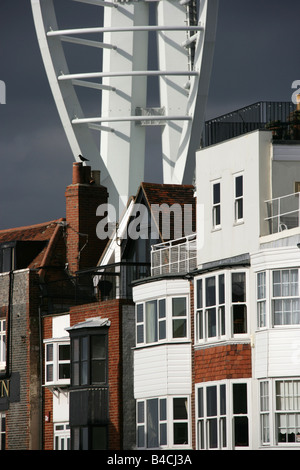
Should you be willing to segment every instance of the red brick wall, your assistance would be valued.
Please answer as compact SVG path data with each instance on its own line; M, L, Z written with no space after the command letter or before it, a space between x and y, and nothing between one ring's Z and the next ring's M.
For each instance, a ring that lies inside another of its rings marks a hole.
M250 378L252 374L251 365L251 348L250 344L232 344L230 345L224 345L195 350L195 383L228 379L246 378Z
M109 382L109 415L110 419L109 428L109 449L114 450L121 449L122 435L122 397L121 393L122 379L121 369L122 365L121 360L121 330L120 332L122 302L118 300L112 300L99 303L80 306L71 308L70 326L90 318L101 316L101 318L108 318L111 322L109 329L109 337L108 352L109 360L108 364Z

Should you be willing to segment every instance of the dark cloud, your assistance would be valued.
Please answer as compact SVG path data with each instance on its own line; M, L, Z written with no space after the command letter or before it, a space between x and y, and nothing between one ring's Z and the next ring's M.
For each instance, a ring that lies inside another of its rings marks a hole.
M29 0L0 0L0 79L5 81L7 88L7 104L0 107L0 229L39 222L64 216L65 210L64 194L66 185L70 182L73 158L53 100L38 47ZM214 62L207 111L207 119L261 100L290 101L292 92L291 83L300 78L299 64L300 46L298 39L300 4L297 0L220 0L219 17ZM56 1L61 26L67 27L96 25L99 9L68 0ZM81 66L91 70L91 62L101 59L94 51L80 59ZM147 180L152 179L153 162L146 162ZM78 68L78 56L74 54L70 59L71 67ZM157 163L158 143L154 138L153 159ZM88 104L91 108L100 106L96 99L92 98ZM70 4L75 17L69 16Z

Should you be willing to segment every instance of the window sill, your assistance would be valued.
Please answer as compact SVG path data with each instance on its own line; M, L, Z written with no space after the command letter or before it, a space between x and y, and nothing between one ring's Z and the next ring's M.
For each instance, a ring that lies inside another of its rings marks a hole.
M196 342L195 341L194 348L197 349L202 349L210 347L214 347L230 345L235 344L251 344L251 339L248 334L247 336L246 333L244 338L238 337L234 338L210 341Z
M187 338L181 340L180 339L174 340L164 341L152 343L142 344L136 345L134 348L133 346L133 350L137 350L146 348L150 348L160 346L170 345L174 345L191 344L191 340Z
M244 224L244 219L239 220L235 221L234 220L233 226L236 227L234 226L239 226Z

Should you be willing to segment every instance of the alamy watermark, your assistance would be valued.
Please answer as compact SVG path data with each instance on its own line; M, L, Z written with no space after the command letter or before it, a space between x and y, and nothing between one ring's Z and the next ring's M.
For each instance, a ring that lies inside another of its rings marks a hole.
M122 228L122 221L118 224L116 218L116 214L115 207L111 204L102 204L97 207L96 215L101 218L96 228L96 233L98 238L103 240L111 237L113 230L115 230L118 238L118 231L120 238L125 239L129 238L134 240L141 239L158 239L161 237L166 240L181 238L195 233L194 221L195 217L193 204L176 204L169 205L165 203L161 204L152 204L149 211L148 207L143 204L134 203L127 222ZM203 232L204 208L203 204L196 204L197 220L197 238L201 241L203 238Z
M4 81L0 80L0 104L6 104L6 85Z

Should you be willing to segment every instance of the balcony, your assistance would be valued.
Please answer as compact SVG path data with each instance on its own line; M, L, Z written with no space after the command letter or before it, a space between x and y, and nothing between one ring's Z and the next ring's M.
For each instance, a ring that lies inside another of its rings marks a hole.
M186 237L158 244L152 246L151 255L151 276L167 274L186 273L191 271L197 267L196 235L193 234Z
M287 230L299 227L299 209L300 211L299 202L299 192L276 198L266 201L268 217L265 219L269 224L269 233L272 234L278 233Z

